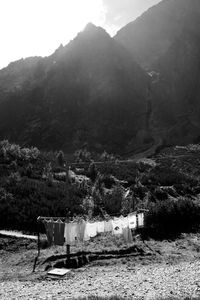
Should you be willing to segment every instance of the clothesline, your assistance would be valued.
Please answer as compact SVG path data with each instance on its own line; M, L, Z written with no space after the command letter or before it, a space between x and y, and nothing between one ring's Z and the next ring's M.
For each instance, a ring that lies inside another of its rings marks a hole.
M70 223L74 221L70 221L70 217L49 217L39 216L37 219L37 221L52 221L50 220L57 222L62 221L60 222ZM131 213L132 215L133 213L137 214L141 212L145 212L143 213L150 211L146 209L139 209ZM109 214L108 217L117 217L116 214ZM78 217L79 220L82 220L80 219L86 220L86 216L85 218L83 217ZM104 218L104 220L106 220L109 218ZM122 214L118 214L119 217ZM98 220L94 220L95 223ZM128 215L129 214L125 215L128 216ZM78 221L76 220L75 220L76 222ZM103 221L101 220L100 220L98 221ZM90 221L91 223L91 220Z
M37 222L42 221L45 226L46 232L47 237L49 245L53 244L57 245L62 246L66 245L67 255L68 259L70 259L70 246L78 241L83 242L88 241L93 238L99 234L106 233L110 233L113 235L119 235L123 237L126 243L132 243L133 239L132 233L133 233L135 229L140 228L144 226L144 214L147 210L141 209L135 212L129 214L125 217L114 217L111 219L106 219L103 221L86 221L82 218L78 221L70 222L68 217L44 217L40 216L37 218ZM33 270L34 271L36 266L37 260L40 254L40 234L38 229L38 254L36 258L35 258Z
M101 221L93 221L81 219L79 220L70 222L64 218L46 217L38 217L44 224L46 231L48 241L50 245L53 244L61 246L66 245L72 245L77 243L75 242L83 242L91 240L89 239L95 237L99 234L107 233L109 232L113 235L122 235L126 243L132 243L132 230L143 227L144 225L144 213L142 212L138 213L134 212L125 217L121 216Z
M65 217L45 217L39 216L37 219L37 221L43 221L50 220L55 221L55 222L59 220L64 222L69 218Z

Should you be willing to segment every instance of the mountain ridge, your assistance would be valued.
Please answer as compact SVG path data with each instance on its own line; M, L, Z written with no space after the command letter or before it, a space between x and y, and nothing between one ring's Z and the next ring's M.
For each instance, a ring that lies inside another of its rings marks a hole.
M114 40L102 29L90 24L81 32L68 45L59 47L52 55L38 61L36 69L33 68L33 74L26 78L22 87L16 92L10 93L0 108L0 138L7 138L25 145L36 145L43 149L63 149L71 152L86 142L93 149L97 151L107 150L113 152L128 148L134 142L139 144L138 131L145 131L146 93L148 86L148 77L124 47Z
M165 145L184 144L200 141L200 106L198 100L200 96L200 68L199 64L200 42L200 2L196 0L164 0L147 11L143 15L120 30L117 35L113 38L102 28L90 23L71 41L65 46L61 46L49 57L33 59L31 68L25 67L28 61L23 61L22 76L20 78L20 69L12 74L8 88L2 84L0 91L0 138L8 138L23 145L36 145L43 149L58 149L62 148L67 152L72 152L86 143L92 150L100 152L104 150L115 153L131 153L138 152L147 153L146 149L154 149L156 145ZM0 74L0 84L5 79L4 74L10 69L4 69ZM20 84L16 88L14 84L20 80Z
M137 62L148 72L157 74L151 86L152 125L153 131L163 139L165 144L185 144L199 140L199 129L200 125L199 118L199 105L198 100L200 96L199 88L200 72L199 60L200 46L200 2L196 0L164 0L157 5L151 8L135 21L129 24L119 31L114 38L119 42L121 42L124 47L131 52Z

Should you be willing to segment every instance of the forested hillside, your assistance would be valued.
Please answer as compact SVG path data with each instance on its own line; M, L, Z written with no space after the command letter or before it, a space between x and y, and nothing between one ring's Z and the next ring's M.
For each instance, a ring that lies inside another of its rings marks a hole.
M180 147L170 148L160 153L160 155L150 159L122 162L110 156L102 155L96 165L92 160L92 155L85 149L81 149L75 154L74 161L78 160L76 164L68 162L62 151L55 153L42 153L36 148L23 148L4 140L0 145L0 223L0 227L4 229L19 229L33 232L37 230L37 216L69 216L73 218L84 217L91 220L108 218L112 216L126 215L131 212L140 209L144 209L148 211L145 218L146 226L143 233L150 236L159 237L173 236L184 231L193 231L198 229L200 213L200 175L199 168L200 162L199 157L200 145L191 145L187 147Z

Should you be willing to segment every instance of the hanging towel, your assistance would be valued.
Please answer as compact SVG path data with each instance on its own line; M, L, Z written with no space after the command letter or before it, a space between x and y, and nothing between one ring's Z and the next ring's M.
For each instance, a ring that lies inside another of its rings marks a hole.
M97 223L92 223L86 222L85 230L84 235L84 241L88 241L91 237L95 237L97 234Z
M133 242L133 239L131 229L127 227L126 227L124 228L123 229L123 236L126 243L128 244Z
M59 222L55 222L54 225L54 244L56 245L63 246L64 244L64 235L65 223Z
M115 235L121 234L123 233L122 226L122 222L120 218L114 218L116 219L112 220L112 226L113 228L112 233Z
M131 229L136 229L137 225L137 218L135 213L131 214L128 215L129 227Z
M78 238L81 242L82 241L84 240L84 235L86 224L87 223L83 220L79 223L78 224L79 231Z
M51 246L53 242L54 232L54 223L51 221L45 221L44 223L46 231L47 238L49 246L50 244Z
M144 213L139 213L138 216L138 227L144 227Z
M112 224L112 220L108 220L110 221L105 221L104 224L104 232L112 232L113 227Z
M65 240L65 244L73 245L78 239L79 233L79 228L77 223L65 223L65 229L64 234Z
M121 223L122 224L122 228L128 228L129 226L129 224L128 217L120 217Z
M104 224L104 223L102 220L101 222L97 222L97 233L103 233L105 229Z

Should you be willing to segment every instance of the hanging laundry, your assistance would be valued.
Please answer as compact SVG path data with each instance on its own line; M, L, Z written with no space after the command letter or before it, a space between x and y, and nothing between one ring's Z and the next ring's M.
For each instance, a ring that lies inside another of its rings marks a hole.
M78 237L79 240L82 241L84 240L84 235L85 231L86 223L83 219L82 221L78 223L79 232Z
M75 243L78 239L79 232L79 228L77 223L65 223L65 229L64 234L65 240L65 244L67 244L71 245Z
M132 229L136 229L137 225L137 218L135 213L130 214L128 216L129 228Z
M128 228L129 226L129 224L128 217L120 217L121 223L122 224L122 228Z
M138 227L144 227L144 213L139 213L138 216Z
M138 227L144 227L144 213L135 214L137 213L130 213L127 218L122 216L120 217L116 217L112 220L102 221L91 223L93 222L86 222L83 220L77 223L63 223L60 218L56 221L52 221L57 218L44 218L44 223L46 230L47 237L49 245L53 243L56 245L63 245L65 240L65 243L71 245L78 241L87 241L91 238L95 237L99 233L107 232L111 232L115 235L123 235L124 239L127 243L131 243L133 239L132 236L132 230Z
M133 242L133 239L131 229L127 227L126 227L124 228L123 229L123 236L126 243L128 244Z
M112 228L113 226L112 233L115 235L121 234L123 233L122 226L122 222L120 218L114 218L116 219L112 220Z
M104 221L104 232L112 232L113 227L112 224L112 220L108 220L110 221Z
M63 223L59 221L60 222L54 222L54 244L56 245L63 246L64 244L64 237L65 223Z
M85 230L84 235L84 240L87 241L92 237L95 237L97 234L97 223L92 223L86 222Z
M124 194L123 197L124 199L127 198L127 197L130 193L130 189L127 189Z
M97 233L103 233L105 229L104 223L102 220L101 222L97 222Z
M49 221L45 221L44 224L46 231L47 238L49 245L52 245L53 241L54 233L54 224L51 220Z

